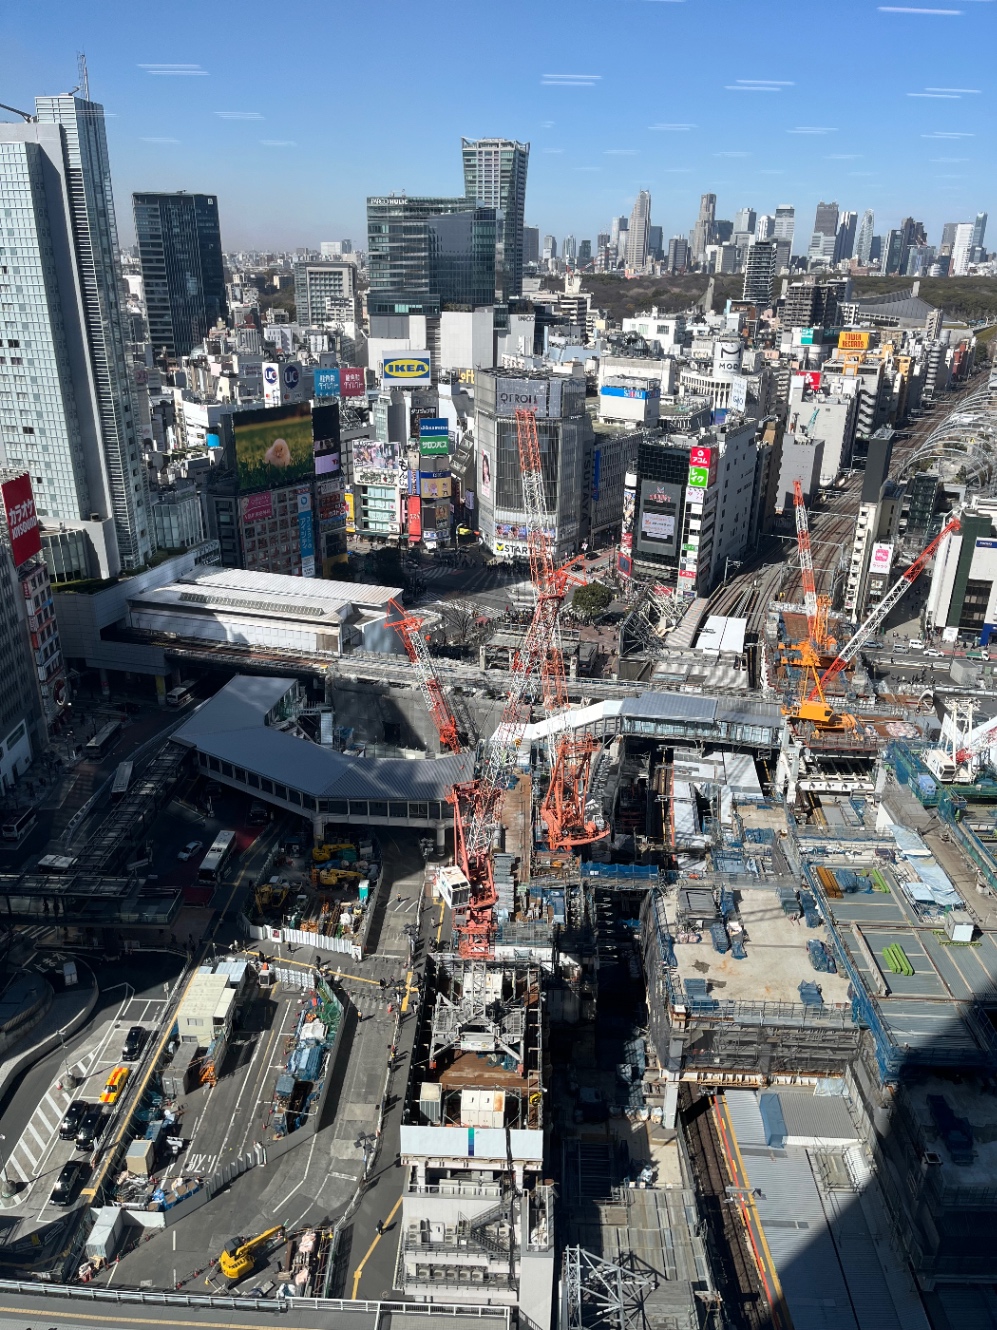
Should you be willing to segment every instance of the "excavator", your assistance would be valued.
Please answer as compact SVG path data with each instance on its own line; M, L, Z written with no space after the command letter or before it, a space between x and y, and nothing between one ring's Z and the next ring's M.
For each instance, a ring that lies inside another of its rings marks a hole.
M283 1238L285 1233L284 1225L277 1225L247 1240L241 1237L232 1238L219 1257L218 1267L223 1276L231 1283L235 1283L251 1273L255 1268L255 1253L275 1238Z

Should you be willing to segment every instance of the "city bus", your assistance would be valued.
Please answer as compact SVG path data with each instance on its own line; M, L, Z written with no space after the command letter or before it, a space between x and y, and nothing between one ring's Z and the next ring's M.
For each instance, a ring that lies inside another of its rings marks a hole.
M84 746L84 754L89 757L101 757L114 746L122 726L120 721L111 721L104 725Z
M111 789L111 800L117 801L123 798L127 793L132 779L133 767L132 761L126 760L118 764Z
M193 693L194 681L188 680L167 692L165 701L167 706L178 708L183 707L193 700Z
M16 843L20 843L31 831L35 827L37 820L36 815L33 809L17 810L4 814L1 834L4 841Z
M227 862L235 847L235 832L230 830L224 830L219 832L201 863L198 872L198 881L209 883L218 881Z

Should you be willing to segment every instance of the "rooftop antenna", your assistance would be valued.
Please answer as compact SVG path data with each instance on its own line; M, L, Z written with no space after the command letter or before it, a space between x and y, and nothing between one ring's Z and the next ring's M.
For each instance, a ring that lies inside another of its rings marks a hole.
M85 100L90 101L90 92L86 57L84 51L77 52L78 75L79 83L78 88L82 93Z

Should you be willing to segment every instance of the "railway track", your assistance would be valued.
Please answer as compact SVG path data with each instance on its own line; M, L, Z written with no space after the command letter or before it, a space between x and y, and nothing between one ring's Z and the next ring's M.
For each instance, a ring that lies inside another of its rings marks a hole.
M727 1191L729 1179L713 1123L710 1098L695 1088L683 1086L680 1095L681 1121L692 1165L714 1271L732 1330L771 1330L772 1320L762 1289L747 1235L737 1207L731 1204Z

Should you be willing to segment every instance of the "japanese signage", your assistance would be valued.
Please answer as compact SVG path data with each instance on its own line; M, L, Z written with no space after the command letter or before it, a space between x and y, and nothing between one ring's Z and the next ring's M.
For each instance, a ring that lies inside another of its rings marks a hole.
M253 523L270 519L273 515L273 503L270 491L263 492L245 497L242 501L242 511L243 521L247 523Z
M875 543L872 547L869 566L869 575L879 575L884 576L888 575L892 563L893 545L889 543Z
M314 370L314 394L316 398L335 397L340 396L340 372L338 367L321 367Z
M870 332L852 331L844 331L839 334L838 341L838 349L855 350L865 350L869 348L871 336Z
M363 367L357 367L341 366L339 370L340 394L344 397L366 396L366 374Z
M23 474L3 483L1 488L14 566L18 567L39 553L41 549L41 538L29 474Z

